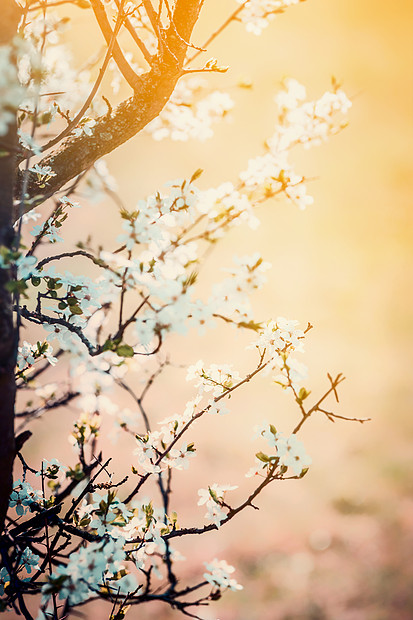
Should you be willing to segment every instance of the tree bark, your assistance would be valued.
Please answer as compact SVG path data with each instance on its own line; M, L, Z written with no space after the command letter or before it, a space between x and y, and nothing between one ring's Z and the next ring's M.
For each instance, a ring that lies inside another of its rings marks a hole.
M15 367L17 344L16 332L13 321L12 304L11 294L6 287L12 276L9 269L0 269L0 533L3 529L12 485L12 474L15 455L14 424L14 411L16 387L15 382ZM17 128L15 120L9 125L7 134L1 138L0 177L0 245L10 249L13 243L14 233L12 226L14 182L15 178L15 152L17 144ZM20 12L13 0L2 0L2 16L0 24L0 45L5 45L9 43L15 34L20 17Z

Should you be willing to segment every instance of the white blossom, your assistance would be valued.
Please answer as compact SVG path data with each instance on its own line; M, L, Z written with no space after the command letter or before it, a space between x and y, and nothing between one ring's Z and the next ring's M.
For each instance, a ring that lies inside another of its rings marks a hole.
M242 585L240 585L234 578L230 577L235 570L234 566L229 565L225 560L220 560L216 559L204 564L208 572L204 573L204 578L210 583L220 589L229 589L235 591L244 589Z
M222 504L224 500L225 494L228 491L235 490L238 486L224 485L219 485L216 482L206 489L202 488L198 490L199 499L198 506L205 505L207 511L205 515L205 518L212 522L217 526L220 526L221 522L227 518L227 513Z

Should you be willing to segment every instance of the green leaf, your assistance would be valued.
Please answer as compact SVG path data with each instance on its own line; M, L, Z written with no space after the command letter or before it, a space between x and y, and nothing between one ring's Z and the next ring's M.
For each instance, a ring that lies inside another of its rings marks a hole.
M125 344L121 344L116 348L116 352L118 356L123 357L130 358L134 356L134 348L129 345Z
M297 399L296 399L298 403L301 403L303 401L309 396L311 392L307 391L306 388L302 387L299 391Z
M257 452L255 456L262 462L264 463L268 463L270 461L270 457L262 452Z
M102 351L113 351L115 348L115 344L113 340L109 338L105 341L105 342L102 348Z
M25 291L26 291L28 287L26 281L24 280L19 280L15 281L10 281L5 284L5 287L10 293L22 295L27 298L27 295L25 295Z

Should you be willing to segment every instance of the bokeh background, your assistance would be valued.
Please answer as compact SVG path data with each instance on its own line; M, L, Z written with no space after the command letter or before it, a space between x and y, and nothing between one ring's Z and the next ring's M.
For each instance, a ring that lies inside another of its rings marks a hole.
M353 102L349 127L323 146L293 153L297 171L313 179L308 187L316 202L303 213L287 202L272 200L260 209L262 225L255 233L244 227L233 231L213 253L203 274L208 285L223 264L229 264L234 253L247 254L259 249L273 267L264 291L253 298L257 318L284 316L315 325L307 339L305 362L311 370L307 387L317 396L327 387L326 373L343 373L347 378L340 390L340 405L331 405L339 415L372 418L368 424L338 422L334 425L320 415L304 427L302 437L314 460L309 474L301 481L272 485L259 500L260 511L245 512L225 530L179 545L188 560L180 574L192 577L202 572L202 562L218 556L237 566L236 578L245 586L241 593L229 594L202 614L209 620L408 620L413 618L413 500L412 455L413 433L412 346L413 324L412 269L413 261L411 156L413 95L411 25L413 10L410 0L388 3L375 0L308 0L279 17L258 37L248 33L236 23L208 49L230 72L210 78L213 87L228 88L237 103L228 121L215 126L215 137L208 142L156 143L146 133L138 136L105 159L118 184L120 196L128 208L170 179L189 177L198 167L205 170L198 184L203 187L234 179L250 157L261 152L264 139L272 134L277 112L272 98L284 77L291 75L307 86L310 97L322 96L334 75ZM281 430L291 430L298 415L287 394L260 379L232 399L230 416L209 420L191 435L200 448L189 475L177 472L175 509L180 508L182 526L202 521L203 509L196 507L197 489L213 482L244 484L243 477L259 447L250 440L252 426L266 417ZM234 362L244 370L250 367L243 340L235 330L219 330L203 338L191 333L189 338L171 340L169 348L178 350L177 363L197 360ZM67 237L86 239L88 231L104 245L112 247L114 230L120 227L116 206L111 203L86 206L67 223ZM71 455L65 439L55 455L56 437L67 435L76 410L47 414L47 435L36 421L37 435L26 448L31 459ZM158 420L178 409L191 394L180 369L171 369L153 390L147 403ZM101 44L89 11L73 10L71 38L78 63ZM198 32L199 42L232 10L234 3L208 0ZM127 617L168 620L180 614L149 605L131 611ZM124 443L115 448L115 461L126 468ZM238 89L238 80L252 80L252 89ZM89 617L107 617L99 607Z

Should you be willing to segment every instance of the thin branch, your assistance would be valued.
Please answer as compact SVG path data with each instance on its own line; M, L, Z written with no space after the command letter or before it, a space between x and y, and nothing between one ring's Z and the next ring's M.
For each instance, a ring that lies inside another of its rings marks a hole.
M17 433L21 431L30 421L39 417L44 413L51 410L56 409L63 406L67 404L80 395L80 392L69 392L58 399L49 402L49 401L42 406L29 410L18 412L15 415L16 418L24 418L24 421L19 425L17 427L15 431Z
M20 308L21 316L25 319L40 325L42 324L59 325L65 328L69 331L77 335L81 341L87 348L90 356L95 356L102 352L102 347L93 345L85 336L81 327L78 327L61 318L53 318L43 314L42 312L29 311L26 306Z
M47 150L54 146L64 138L70 134L73 129L82 119L93 100L100 86L106 71L116 43L116 39L122 24L121 10L120 8L114 30L109 41L105 57L97 78L89 94L82 107L76 116L60 134L51 140L41 148L42 152ZM121 6L123 6L125 0L121 0Z
M332 392L333 392L338 402L338 395L336 389L341 382L345 380L345 378L340 372L334 380L329 374L327 375L330 381L331 385L330 389L306 412L303 407L302 403L298 402L303 413L303 416L292 432L292 434L296 434L300 430L303 425L309 418L314 412L319 411L321 405Z
M139 48L148 64L152 67L153 60L152 56L147 49L143 42L137 34L135 29L131 23L129 17L126 16L124 20L124 24L126 28ZM120 7L120 0L115 0L118 10Z
M82 256L87 258L95 264L101 268L108 269L109 267L105 262L88 252L84 250L75 250L77 251L66 252L56 255L47 257L39 262L36 266L37 269L41 269L45 265L53 261L58 260L65 258L77 256Z
M188 59L185 64L186 66L189 64L203 52L213 40L219 36L231 22L235 20L238 15L243 9L250 0L245 0L238 8L234 10L232 14L228 17L214 33L204 42L199 50Z
M192 424L196 420L199 418L211 408L212 404L210 404L194 415L184 426L160 455L159 455L154 464L157 467L163 459L177 443ZM213 403L216 403L226 397L242 385L249 382L253 377L264 369L268 365L269 361L263 362L265 351L260 356L259 364L256 369L241 380L218 397L214 398ZM130 502L151 475L151 473L147 473L142 476L140 480L133 490L124 501L126 504Z
M107 45L112 47L111 54L123 76L133 90L137 90L141 83L141 79L133 70L127 61L119 45L116 40L116 37L122 24L123 18L119 19L122 10L119 10L117 23L115 27L116 34L113 32L106 14L105 8L100 0L90 0L95 16L101 31L106 41ZM120 0L123 11L124 0Z

